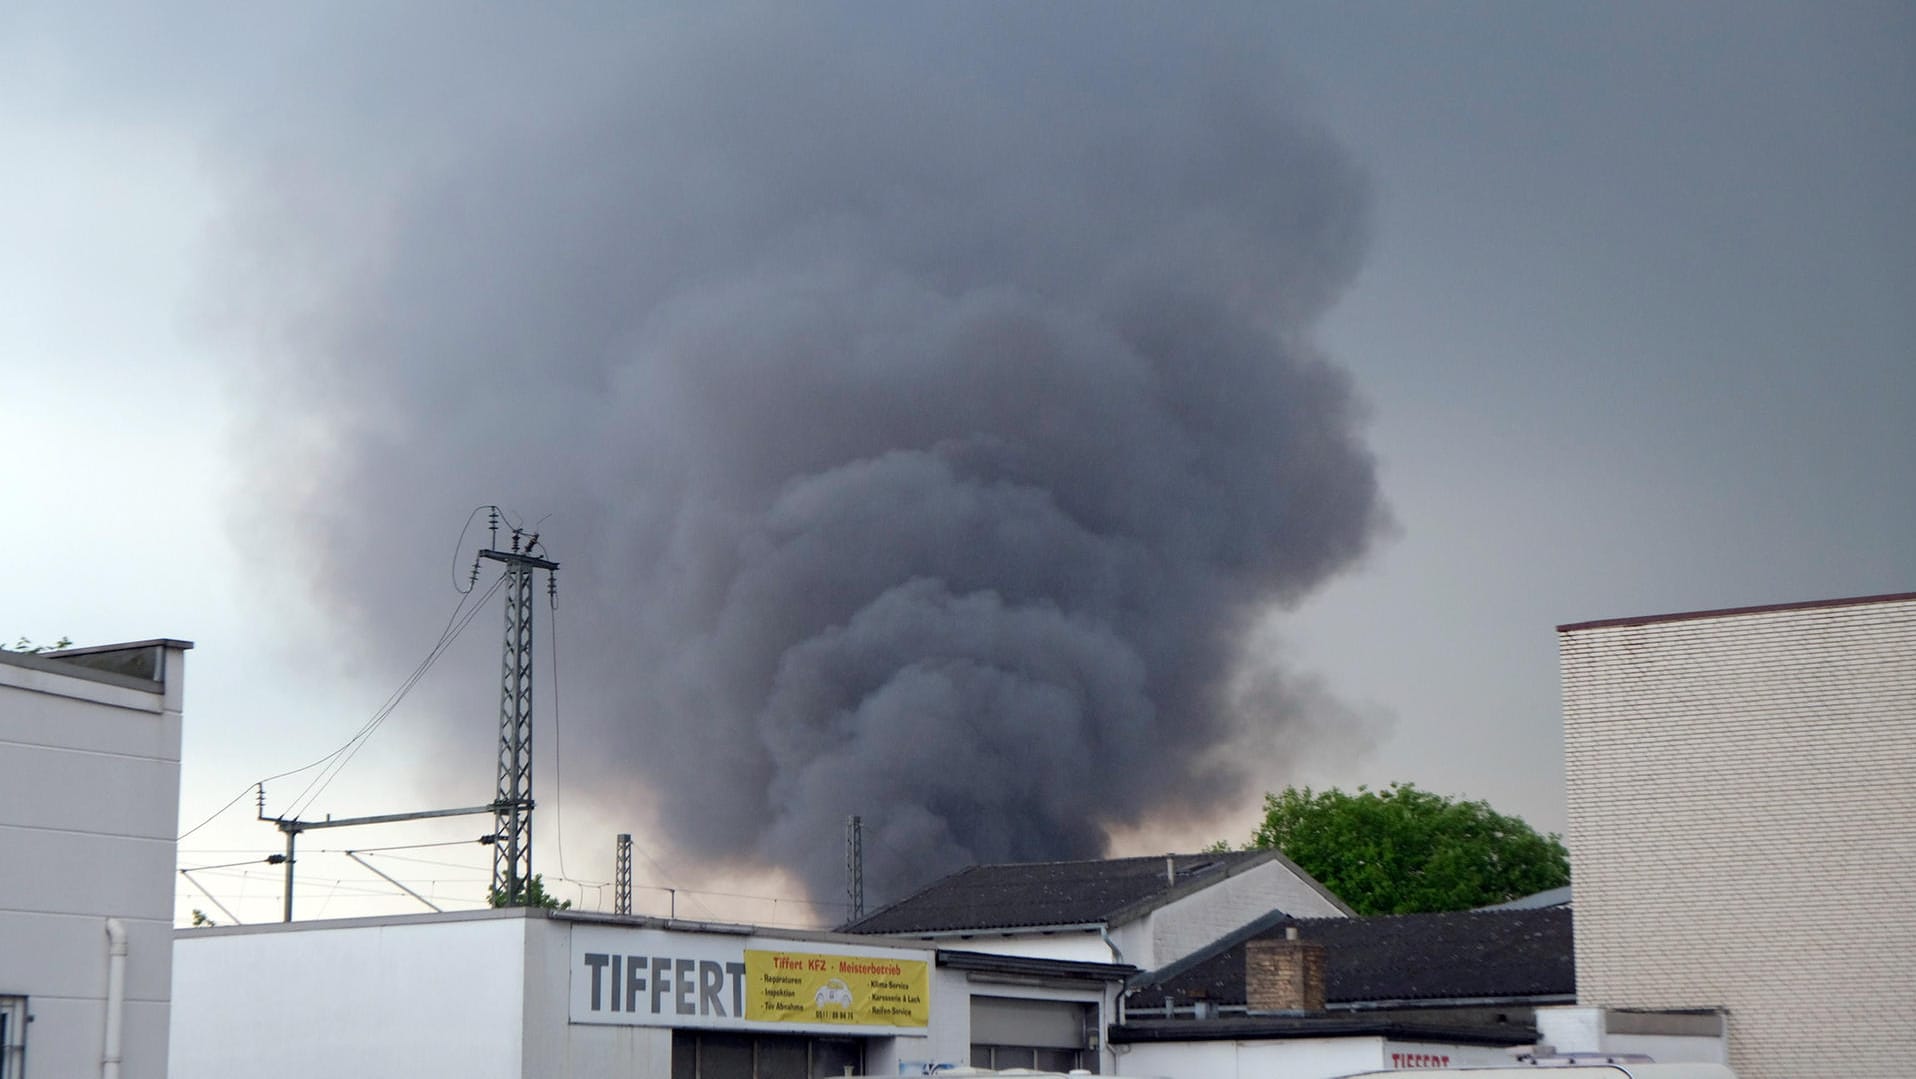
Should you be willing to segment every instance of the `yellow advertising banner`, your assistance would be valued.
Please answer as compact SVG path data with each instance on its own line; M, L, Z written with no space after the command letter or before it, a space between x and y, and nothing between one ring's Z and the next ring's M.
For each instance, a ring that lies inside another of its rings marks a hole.
M746 969L745 1016L751 1020L774 1022L834 1023L848 1025L927 1027L929 1023L929 978L927 961L747 949L744 953Z

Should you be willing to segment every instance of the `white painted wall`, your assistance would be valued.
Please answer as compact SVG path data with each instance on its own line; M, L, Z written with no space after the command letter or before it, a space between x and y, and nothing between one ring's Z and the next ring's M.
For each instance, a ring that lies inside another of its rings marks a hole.
M602 920L576 920L523 911L482 911L442 915L179 930L175 950L173 1069L178 1077L272 1076L276 1079L376 1079L441 1075L467 1079L559 1079L613 1076L670 1079L672 1027L574 1022L580 983L574 934L588 934L593 949L614 945L625 929ZM895 1075L900 1062L969 1063L971 995L977 994L1100 1004L1109 1020L1116 990L1021 984L933 964L930 968L931 1027L867 1039L867 1071ZM764 948L935 959L930 946L897 948L872 938L791 940L654 928L630 930L648 943L692 954L711 948ZM804 1034L805 1028L748 1024L732 1016L718 1026Z
M561 1073L520 1071L527 1043L524 1011L528 920L522 911L486 911L423 922L360 920L178 930L176 937L172 1069L176 1079L271 1076L275 1079L409 1079L424 1076L494 1079ZM563 1019L564 992L557 996Z
M1720 1032L1713 1034L1635 1033L1612 1031L1608 1008L1578 1005L1539 1008L1535 1012L1539 1041L1552 1047L1557 1054L1582 1053L1644 1054L1659 1062L1698 1062L1727 1064L1729 1059L1727 1038Z
M931 994L933 1021L924 1038L897 1038L873 1043L868 1047L866 1069L872 1075L899 1074L899 1062L970 1065L970 986L964 973L934 966L931 973Z
M1348 913L1325 895L1285 859L1277 858L1226 878L1155 910L1142 921L1148 923L1149 945L1138 958L1132 958L1127 948L1127 960L1147 970L1165 966L1212 944L1216 940L1277 909L1298 918L1343 917Z
M572 948L570 923L538 917L524 919L524 1026L522 1051L516 1076L531 1079L602 1076L671 1076L672 1033L669 1028L583 1025L569 1025Z
M153 646L159 677L144 679L80 668L56 658L0 654L0 902L0 995L24 996L33 1021L26 1026L26 1068L31 1078L98 1076L101 1072L107 996L107 918L118 918L128 930L120 1073L123 1079L163 1079L166 1073L171 967L171 944L185 646L177 642Z
M1064 930L1042 933L983 933L925 938L925 943L952 950L1002 955L1104 963L1117 962L1111 950L1094 930ZM1122 962L1133 962L1129 953L1135 939L1115 931L1113 939L1126 954Z
M1569 628L1560 633L1579 1000L1583 1004L1655 1008L1725 1006L1730 1012L1730 1064L1746 1079L1809 1075L1907 1077L1916 1058L1916 901L1916 620L1916 597Z

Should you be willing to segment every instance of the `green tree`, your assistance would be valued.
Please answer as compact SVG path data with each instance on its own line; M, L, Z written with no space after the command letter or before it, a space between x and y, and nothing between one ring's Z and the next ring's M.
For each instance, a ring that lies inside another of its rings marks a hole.
M542 874L534 874L524 885L518 902L512 902L508 896L498 889L488 889L488 902L491 907L498 908L512 906L535 907L551 910L571 909L571 900L562 901L548 893L544 887Z
M1395 782L1379 792L1360 785L1354 793L1293 787L1265 796L1264 817L1247 849L1278 849L1362 915L1465 910L1509 900L1569 883L1568 855L1558 835L1541 835L1521 819L1497 813L1486 802L1457 800Z
M63 636L50 645L38 645L23 636L11 647L0 643L0 651L12 651L18 653L37 654L49 651L56 651L70 647L73 642L68 638Z

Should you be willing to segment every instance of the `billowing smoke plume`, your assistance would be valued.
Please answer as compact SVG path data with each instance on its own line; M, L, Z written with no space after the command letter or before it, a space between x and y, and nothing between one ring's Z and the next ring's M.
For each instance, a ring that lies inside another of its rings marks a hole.
M470 9L308 28L272 47L246 105L218 133L218 162L237 192L213 285L253 373L252 521L309 547L274 547L332 602L357 609L367 644L411 661L420 641L389 630L401 605L435 606L449 536L473 503L499 501L538 516L566 574L570 797L655 802L677 847L717 861L787 865L825 896L838 890L845 816L865 818L868 893L885 900L965 862L1099 855L1107 828L1241 798L1246 765L1229 751L1289 717L1234 709L1226 691L1252 618L1308 591L1360 555L1381 513L1347 378L1312 351L1311 327L1358 267L1366 205L1361 177L1273 77L1275 26L1166 6L794 5L486 24Z

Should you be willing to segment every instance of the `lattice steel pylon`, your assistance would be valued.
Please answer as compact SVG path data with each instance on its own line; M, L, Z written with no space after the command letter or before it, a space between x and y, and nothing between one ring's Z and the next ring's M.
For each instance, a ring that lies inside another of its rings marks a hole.
M534 532L521 548L521 532L515 528L511 534L511 551L481 550L479 556L505 563L505 634L502 672L498 777L494 803L495 821L492 891L498 906L524 906L527 887L532 878L532 687L533 661L532 582L535 570L543 569L552 575L559 564L532 555L538 536Z
M630 915L632 911L632 836L622 833L617 835L615 887L615 914Z
M849 911L848 924L863 917L864 903L862 833L862 817L854 815L848 818L847 827L847 894Z

